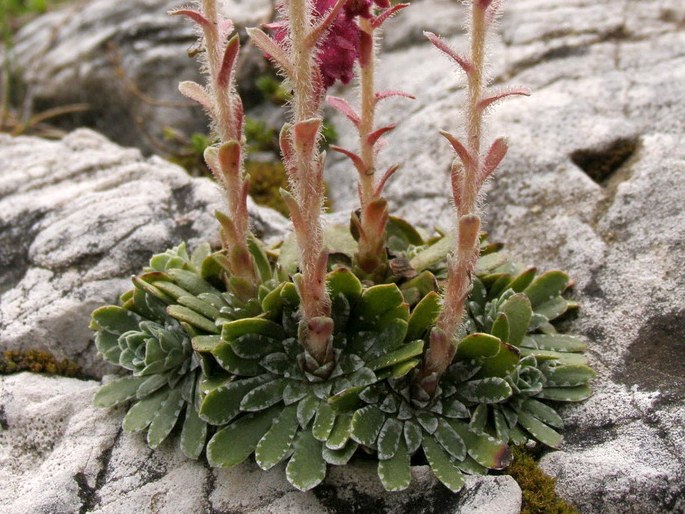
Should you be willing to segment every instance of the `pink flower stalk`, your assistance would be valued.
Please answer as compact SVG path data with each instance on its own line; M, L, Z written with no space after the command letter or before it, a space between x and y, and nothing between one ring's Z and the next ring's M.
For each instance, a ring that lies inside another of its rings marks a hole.
M245 174L243 161L244 151L243 123L244 117L242 102L236 90L235 66L240 47L238 35L228 38L233 31L233 22L218 15L215 0L203 0L201 10L185 9L174 10L169 14L186 16L195 22L202 31L208 79L206 87L191 81L182 82L178 87L181 93L200 104L211 117L214 130L222 142L206 149L205 160L227 197L228 215L217 213L222 229L222 241L227 254L226 264L232 277L232 281L240 296L248 299L256 293L257 281L253 259L248 249L249 219L247 208L247 198L249 190L249 181Z
M321 214L324 196L323 173L326 155L318 150L322 124L320 108L325 83L324 74L317 59L321 56L325 38L331 36L347 0L336 0L327 11L318 13L308 0L289 0L281 9L283 20L274 37L269 36L259 29L247 29L251 39L280 69L293 88L293 123L284 125L280 138L280 142L291 191L281 191L289 210L300 251L300 275L294 279L301 300L300 307L301 321L299 339L306 351L303 367L313 373L326 374L333 369L331 302L325 284L328 252L324 247Z
M396 91L377 93L375 89L375 78L377 31L388 18L409 4L401 4L387 8L374 17L371 12L371 2L358 0L352 8L360 17L359 21L361 32L359 52L360 60L360 102L359 113L343 99L331 96L327 98L328 103L346 116L357 128L359 135L359 154L333 145L334 150L343 153L351 159L359 174L360 215L354 214L352 220L359 235L359 250L356 257L357 264L364 272L382 277L387 270L387 256L385 250L385 232L389 216L387 202L383 196L383 190L388 180L397 170L399 166L392 166L378 179L376 173L376 156L379 149L377 145L382 140L382 136L395 128L394 125L375 128L375 110L379 101L394 96L414 97L408 94Z
M427 38L463 70L468 78L468 97L465 109L466 129L466 141L462 142L456 135L442 131L442 135L449 141L457 156L451 168L451 182L456 218L457 243L448 261L448 278L443 300L443 305L435 327L431 332L429 346L421 369L417 377L415 391L428 397L434 394L440 377L451 363L456 351L457 341L464 314L464 306L472 286L472 275L479 256L479 235L481 222L478 210L478 200L483 184L499 165L505 156L508 148L506 141L502 138L495 140L486 152L482 153L483 112L495 102L513 95L528 95L528 90L516 89L488 94L485 90L485 41L487 31L496 17L501 0L472 0L470 29L471 53L469 57L462 56L434 34L426 33Z

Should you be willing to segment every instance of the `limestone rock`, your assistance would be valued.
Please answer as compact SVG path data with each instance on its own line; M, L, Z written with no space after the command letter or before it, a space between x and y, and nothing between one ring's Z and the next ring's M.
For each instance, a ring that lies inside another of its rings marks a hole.
M58 358L68 358L82 365L85 373L98 377L110 369L96 353L88 323L91 310L101 305L114 302L129 286L129 276L139 272L153 254L185 240L192 246L204 241L216 241L219 231L211 213L222 206L221 196L215 184L206 179L192 179L182 169L158 158L144 159L138 150L121 148L92 131L79 130L56 142L24 137L14 139L0 135L0 206L0 329L2 349L42 349L52 351ZM287 226L286 220L274 211L250 204L254 230L268 238L280 235Z
M461 495L455 496L439 484L427 467L414 468L414 487L402 493L389 494L382 489L374 464L362 462L347 467L332 468L323 484L313 491L301 494L286 481L281 465L265 473L252 461L227 470L211 470L204 463L185 459L171 440L153 452L147 447L141 435L123 432L120 427L123 412L120 408L109 411L92 408L91 401L99 382L23 374L0 378L0 475L0 510L11 514L27 512L72 512L107 513L134 512L220 512L274 514L286 512L295 514L344 513L352 512L481 513L515 514L520 511L521 491L511 477L472 477Z
M85 103L90 107L85 113L58 118L54 121L67 130L88 125L121 144L159 153L159 147L150 143L152 137L162 143L165 128L180 130L189 136L194 132L206 133L206 118L201 109L178 93L177 87L180 80L199 80L198 64L188 53L198 39L193 24L178 17L166 16L167 11L185 5L182 0L97 0L72 2L60 9L42 16L25 26L16 36L14 61L19 65L18 76L25 86L27 98L22 103L37 112L60 105ZM223 0L223 11L234 20L243 37L243 27L258 25L271 17L271 3L267 0ZM265 64L259 52L249 50L243 53L240 78L250 77L243 90L254 90L252 83L259 67Z
M543 269L563 268L576 280L575 296L583 304L578 318L568 325L590 343L590 358L598 374L595 396L582 405L563 408L567 441L562 451L545 456L542 468L558 478L558 492L585 512L677 512L685 510L685 392L682 335L685 331L685 253L682 246L685 239L685 152L683 148L685 103L680 85L684 81L685 7L666 0L548 1L525 0L505 3L489 68L495 87L529 86L532 98L508 100L491 114L489 137L507 136L511 150L489 187L486 208L487 227L493 239L504 243L517 259ZM418 96L416 101L390 100L381 106L379 123L399 123L381 156L382 165L403 164L387 190L392 211L428 228L451 226L451 209L447 194L450 147L436 132L442 127L460 134L464 77L427 43L402 45L390 34L405 33L414 22L399 15L388 24L389 41L377 74L381 89L403 89ZM356 204L353 167L341 157L327 175L335 206L343 211ZM460 19L463 6L447 7L436 0L415 1L409 10L441 12L441 20ZM335 118L343 146L355 148L355 138L347 120ZM467 44L464 34L454 31L444 35L458 49Z

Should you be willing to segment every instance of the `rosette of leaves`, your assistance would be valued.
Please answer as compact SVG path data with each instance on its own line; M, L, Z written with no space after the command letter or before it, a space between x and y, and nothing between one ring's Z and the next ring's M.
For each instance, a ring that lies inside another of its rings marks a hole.
M409 308L397 286L392 283L365 287L349 269L341 267L327 274L327 285L333 302L334 330L331 343L335 356L333 367L320 373L307 371L307 356L298 341L299 321L297 313L299 299L293 283L283 283L262 299L263 316L224 323L221 336L194 337L193 346L197 351L210 354L228 374L207 379L201 386L205 395L199 413L204 420L220 427L208 444L207 457L211 465L226 467L237 465L253 454L259 466L268 469L286 460L286 477L299 490L308 490L322 481L328 464L344 465L361 445L350 436L354 395L385 376L402 377L418 364L416 357L423 351L423 341L405 343L408 330ZM353 403L341 410L345 403L339 400L333 405L328 399L346 392Z
M97 407L111 407L133 401L123 421L123 427L132 432L147 430L147 442L151 448L157 448L171 433L181 419L180 448L189 458L198 458L204 448L208 431L207 423L198 416L200 397L200 378L217 366L210 359L193 351L191 341L193 337L220 333L222 323L261 312L257 300L242 300L234 281L225 272L221 253L212 253L208 244L201 245L190 255L182 245L152 257L150 264L143 274L133 278L134 288L121 296L121 306L106 306L93 311L91 327L96 333L95 340L98 350L107 361L131 371L132 375L106 384L96 394L94 402ZM273 282L271 269L260 246L255 241L253 253L263 261L262 271L270 286Z
M575 402L584 400L591 395L590 381L595 373L587 364L587 358L583 355L586 345L574 336L558 334L552 322L576 306L562 296L569 283L569 276L560 271L550 271L537 276L534 268L522 270L508 261L498 272L484 275L474 280L474 287L468 302L469 319L466 328L469 333L458 345L454 363L443 380L457 388L457 395L471 410L470 427L480 433L488 433L503 441L521 444L532 438L550 447L557 448L563 440L558 431L564 423L554 408L558 402Z

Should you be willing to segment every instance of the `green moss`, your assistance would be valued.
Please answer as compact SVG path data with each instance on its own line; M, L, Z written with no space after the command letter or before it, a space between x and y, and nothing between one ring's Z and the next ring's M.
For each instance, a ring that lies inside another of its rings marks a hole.
M287 181L284 168L281 162L275 161L262 162L249 160L245 163L247 172L250 178L250 191L251 195L257 204L270 207L287 216L288 214L287 208L278 190L287 187Z
M80 366L66 359L59 361L50 352L37 350L29 350L27 351L5 351L0 359L0 375L7 375L25 371L70 377L78 377L82 376L81 370Z
M512 447L514 461L505 472L516 480L522 490L523 497L522 514L579 514L578 510L556 494L555 489L556 480L546 474L541 470L535 457L529 452L519 447Z

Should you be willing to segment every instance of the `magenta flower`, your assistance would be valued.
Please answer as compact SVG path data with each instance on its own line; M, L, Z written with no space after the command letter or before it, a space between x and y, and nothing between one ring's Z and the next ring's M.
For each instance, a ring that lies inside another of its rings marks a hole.
M355 17L371 18L373 5L383 9L390 6L390 0L349 0L330 28L326 36L320 45L317 55L322 86L325 90L339 80L345 85L353 79L355 62L360 56L361 33ZM319 20L334 6L336 0L314 0L315 17ZM274 39L278 42L284 41L287 33L285 20L280 20L267 26L272 30Z

